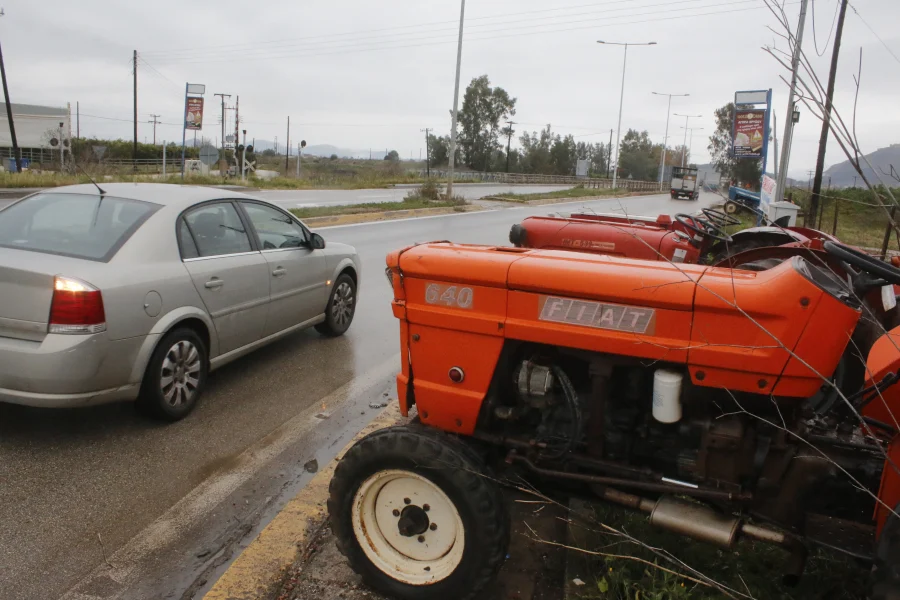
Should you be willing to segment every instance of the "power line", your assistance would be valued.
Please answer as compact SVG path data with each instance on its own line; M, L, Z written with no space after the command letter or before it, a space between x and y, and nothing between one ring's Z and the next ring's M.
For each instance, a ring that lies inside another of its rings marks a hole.
M468 26L475 33L486 33L494 31L508 31L513 24L540 21L540 26L552 26L584 22L583 18L577 20L553 23L547 19L568 19L593 15L598 15L597 21L609 18L609 12L626 11L633 13L611 18L620 18L647 13L634 13L634 9L643 9L661 7L669 7L676 4L687 4L708 1L706 0L677 0L673 2L633 6L633 0L615 0L607 4L629 3L628 7L553 16L533 17L522 19L510 19L508 15L503 15L495 22ZM435 34L455 35L455 27L431 30L424 24L415 31L401 34L391 33L378 33L368 36L355 36L351 39L327 39L343 37L347 34L329 34L308 37L304 39L285 41L274 50L278 51L305 46L312 46L318 48L329 45L340 44L330 49L352 45L357 45L366 40L375 40L367 43L397 42L399 37L407 37L403 41L412 41L433 38ZM183 58L188 61L199 56L213 54L205 58L217 58L225 55L246 56L265 55L274 49L255 44L248 48L235 46L218 49L203 50L188 53L181 52L158 55L160 59L177 60ZM686 8L708 8L721 5L717 2L710 5ZM369 30L373 32L388 32L391 28ZM475 31L475 29L494 26L494 29ZM757 0L746 0L753 3ZM545 11L530 11L540 13Z
M296 41L296 37L284 39L263 41L245 44L228 44L153 51L148 51L147 54L156 55L166 55L177 54L197 50L205 50L226 49L233 50L243 48L257 48L263 45L275 45L282 47ZM435 25L451 25L451 30L455 31L458 20L437 21L397 26L376 28L365 30L358 30L346 32L308 36L304 39L311 40L333 37L342 37L353 36L358 38L359 34L378 32L386 32L414 28L418 29ZM519 12L518 15L539 14L590 7L608 6L614 4L631 3L635 0L614 0L610 2L598 2ZM468 17L467 22L496 19L502 22L507 22L509 14L498 14L478 17ZM481 27L485 25L471 24L470 28Z
M398 49L413 48L445 44L457 43L453 40L435 41L433 36L429 36L430 42L413 44L387 45L394 42L384 42L379 45L360 45L348 46L347 49L327 52L308 52L280 54L274 54L263 56L242 56L213 59L192 59L188 56L177 64L229 62L252 60L319 56ZM609 19L594 19L605 22L601 25L588 25L568 28L531 31L521 31L504 35L494 35L486 37L469 37L466 41L490 41L512 37L584 30L661 21L709 16L764 9L763 5L753 7L669 16L659 16L655 18L609 23ZM755 4L757 0L738 0L737 2L719 3L714 6L725 6L751 3ZM651 14L658 15L665 13L684 13L699 7L688 9L679 9L671 11L655 11ZM519 29L533 29L543 27L537 25ZM572 23L585 23L584 19ZM497 31L509 31L505 27ZM790 5L799 3L795 1L786 4ZM611 18L626 18L631 15Z
M143 58L143 55L138 55L138 60L143 64L152 70L156 75L160 77L174 86L178 87L180 90L181 86L170 79L163 74L154 67Z
M859 12L856 7L851 4L849 5L853 10L856 15L885 48L894 59L900 64L900 59L881 37L877 34L874 30L862 16Z
M817 41L816 26L816 18L815 14L816 0L812 0L812 25L814 45L816 53L819 57L822 57L826 51L834 31L841 2L841 0L837 0L832 24L829 30L829 35L821 52L819 52Z

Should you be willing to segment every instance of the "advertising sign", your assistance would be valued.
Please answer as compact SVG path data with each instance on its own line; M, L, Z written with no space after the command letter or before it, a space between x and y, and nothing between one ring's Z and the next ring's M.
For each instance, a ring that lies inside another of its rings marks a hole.
M776 199L776 190L777 184L776 180L764 174L762 181L760 200L760 208L764 214L768 214L768 208Z
M201 97L187 97L186 102L185 128L189 130L202 130L202 123L203 105L204 99Z
M589 164L586 159L578 159L576 166L576 177L581 178L587 178L588 174L588 170Z
M753 158L757 159L762 157L765 144L766 126L765 128L766 110L762 109L742 110L736 112L735 117L733 157L738 158Z

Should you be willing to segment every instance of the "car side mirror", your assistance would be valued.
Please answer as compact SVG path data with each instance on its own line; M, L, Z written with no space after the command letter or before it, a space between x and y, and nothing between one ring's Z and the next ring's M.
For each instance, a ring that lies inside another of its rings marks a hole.
M324 238L320 235L316 233L311 233L310 243L311 249L325 249L326 245Z

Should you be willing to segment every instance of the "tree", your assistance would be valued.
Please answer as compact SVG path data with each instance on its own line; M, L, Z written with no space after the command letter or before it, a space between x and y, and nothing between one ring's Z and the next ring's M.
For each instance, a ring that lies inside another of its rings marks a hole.
M522 156L521 160L522 172L527 173L549 173L551 169L551 147L557 136L552 133L551 126L549 124L541 132L524 133L519 140L522 147Z
M447 165L449 162L449 136L436 136L433 134L428 134L428 152L431 165L434 167Z
M578 157L576 144L573 136L569 135L562 138L556 136L550 149L550 154L551 174L562 175L574 175Z
M622 140L619 156L619 173L621 177L650 181L657 179L658 175L658 167L660 159L661 146L654 146L647 131L639 132L630 128Z
M396 150L392 150L384 157L384 161L399 162L400 158L399 154Z
M458 119L461 129L459 140L463 161L469 168L488 170L494 153L501 148L499 141L500 123L515 114L516 98L511 98L507 92L498 86L492 89L488 75L483 75L472 80L465 92L461 109L458 114Z
M337 154L332 154L331 156L330 154L329 160L334 161L338 160L338 158Z
M710 142L708 148L714 165L719 173L745 187L758 188L762 176L760 160L750 159L737 159L732 154L733 141L732 132L732 126L734 118L734 103L729 103L715 111L717 127L713 135L709 138Z

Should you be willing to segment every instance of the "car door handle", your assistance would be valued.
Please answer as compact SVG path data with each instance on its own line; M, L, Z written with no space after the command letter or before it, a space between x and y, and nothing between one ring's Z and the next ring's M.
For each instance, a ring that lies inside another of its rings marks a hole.
M217 289L224 286L225 282L223 280L216 278L209 280L205 284L206 289Z
M287 270L282 267L278 267L272 271L272 275L275 277L279 277L285 275Z

